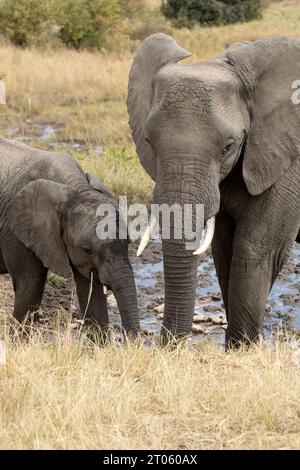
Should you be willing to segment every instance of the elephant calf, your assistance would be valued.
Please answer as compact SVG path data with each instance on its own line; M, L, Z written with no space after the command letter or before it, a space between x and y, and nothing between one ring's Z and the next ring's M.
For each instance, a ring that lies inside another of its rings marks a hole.
M0 274L9 273L12 277L15 294L14 317L21 322L28 312L36 310L41 304L48 269L57 274L66 277L73 271L81 310L86 313L86 319L105 329L108 324L107 304L103 286L110 288L116 297L124 331L136 333L139 329L139 318L136 291L132 268L128 256L127 240L122 240L117 236L113 239L100 240L95 231L100 218L95 215L100 204L110 204L116 207L116 203L97 178L90 174L85 174L75 160L69 155L43 151L0 137L0 173L1 177L0 194ZM93 272L93 289L89 297L89 284ZM115 218L120 217L115 210Z

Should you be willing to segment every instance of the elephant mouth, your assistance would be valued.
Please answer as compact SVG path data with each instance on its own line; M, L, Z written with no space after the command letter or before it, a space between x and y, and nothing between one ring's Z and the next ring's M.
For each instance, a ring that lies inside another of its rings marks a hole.
M99 272L96 267L94 267L89 270L89 272L88 279L92 279L102 285L105 294L108 292L106 291L111 291L113 292L110 282L106 282L102 280L101 279L101 275L100 277Z

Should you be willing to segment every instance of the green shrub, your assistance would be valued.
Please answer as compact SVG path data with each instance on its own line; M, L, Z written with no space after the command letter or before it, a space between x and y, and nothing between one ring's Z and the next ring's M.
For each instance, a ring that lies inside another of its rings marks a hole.
M191 26L197 22L207 25L216 25L221 24L222 10L219 3L213 0L168 0L162 4L162 11L166 18L170 19L178 26Z
M84 48L100 48L104 45L105 33L108 29L112 28L117 19L119 19L122 13L122 9L118 0L61 0L61 5L57 11L58 13L56 22L59 28L59 36L62 42L69 47L77 49Z
M236 0L222 0L225 6L224 13L224 23L228 24L238 22L245 22L260 18L261 16L261 4L259 0L242 0L244 1Z
M261 17L261 5L259 0L178 0L165 0L162 5L162 11L165 16L173 21L176 26L185 26L189 27L197 23L210 26L213 25L219 25L247 21Z
M7 38L15 44L22 46L28 46L43 34L49 32L67 46L77 49L84 48L94 48L99 49L105 45L105 39L118 28L120 21L125 18L130 18L140 15L144 8L144 0L0 0L0 34Z
M2 0L0 3L0 34L7 38L16 45L24 47L29 45L36 36L42 32L48 17L48 7L51 2L44 0Z
M92 48L99 49L105 46L105 40L108 35L117 29L119 21L126 17L129 18L138 14L143 8L144 3L143 0L55 0L61 5L57 8L56 17L56 22L59 29L59 37L64 44L75 49L88 48Z

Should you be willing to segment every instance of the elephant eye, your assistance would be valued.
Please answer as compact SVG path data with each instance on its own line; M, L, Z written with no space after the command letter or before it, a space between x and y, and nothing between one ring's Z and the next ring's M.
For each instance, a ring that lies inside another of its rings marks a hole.
M222 154L224 156L225 156L233 149L234 143L232 142L228 144L227 144L225 148L223 149Z
M87 247L84 247L82 248L85 254L91 255L92 253L92 249L91 249Z

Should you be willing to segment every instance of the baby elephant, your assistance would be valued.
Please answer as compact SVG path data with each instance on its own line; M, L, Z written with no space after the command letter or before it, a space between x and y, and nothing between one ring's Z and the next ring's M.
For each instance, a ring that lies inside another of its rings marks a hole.
M9 273L12 277L15 294L14 317L21 322L28 312L36 310L41 303L48 270L68 278L73 270L81 312L86 314L87 321L95 323L104 330L108 324L108 316L106 296L103 290L104 285L113 291L117 301L124 330L128 333L137 333L139 329L139 318L135 283L132 269L128 256L128 241L119 238L118 233L114 239L104 239L97 236L96 229L100 219L97 215L97 208L102 204L109 204L116 208L116 202L96 177L90 174L85 174L76 161L69 155L44 151L0 137L0 274ZM93 288L90 296L90 278L93 278ZM119 214L115 210L115 218L119 219Z

